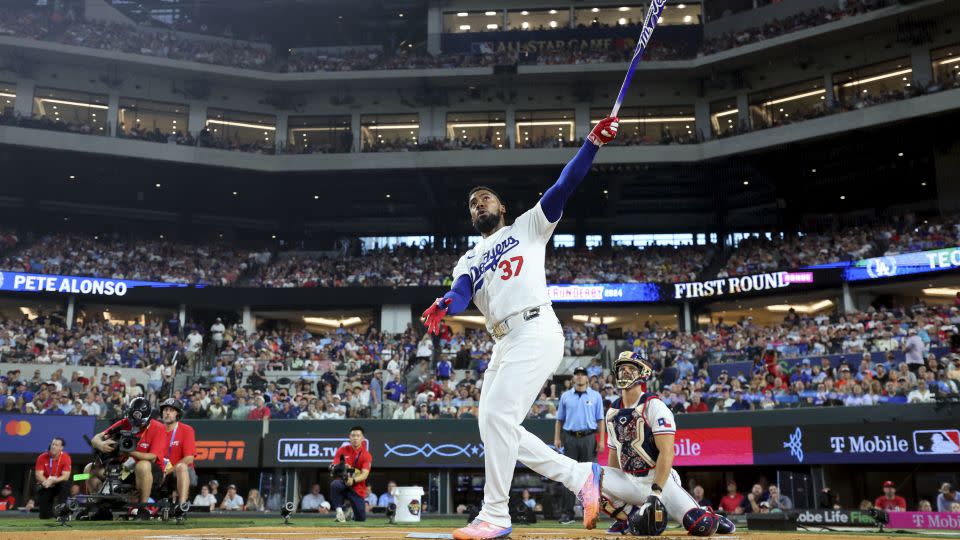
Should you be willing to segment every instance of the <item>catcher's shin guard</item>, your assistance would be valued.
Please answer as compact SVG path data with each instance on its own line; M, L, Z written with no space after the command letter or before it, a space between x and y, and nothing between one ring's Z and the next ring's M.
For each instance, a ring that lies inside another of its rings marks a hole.
M699 508L690 509L683 517L682 524L691 536L711 536L717 532L720 524L720 516L710 511Z

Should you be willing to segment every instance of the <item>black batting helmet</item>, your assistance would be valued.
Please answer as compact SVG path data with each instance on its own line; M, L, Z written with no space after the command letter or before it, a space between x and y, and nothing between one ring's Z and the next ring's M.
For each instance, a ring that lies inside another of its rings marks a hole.
M142 428L148 425L152 414L152 408L148 400L142 397L135 397L130 403L127 408L126 417L133 427Z
M178 400L174 398L168 398L161 403L159 407L161 414L165 408L173 408L176 412L177 416L177 420L182 419L184 412L182 403Z

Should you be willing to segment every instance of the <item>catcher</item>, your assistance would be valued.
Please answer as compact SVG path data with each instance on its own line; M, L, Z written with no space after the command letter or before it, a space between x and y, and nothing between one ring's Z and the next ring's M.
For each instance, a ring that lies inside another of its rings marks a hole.
M735 532L735 526L729 519L714 513L710 508L701 508L690 494L685 491L673 466L676 425L673 414L657 395L645 392L645 386L654 373L644 354L626 351L620 354L614 366L617 386L621 389L621 397L614 402L606 414L610 465L604 469L601 488L601 510L616 520L608 533L644 536L656 536L662 534L666 527L668 514L681 523L691 536L710 536L716 533L729 534Z

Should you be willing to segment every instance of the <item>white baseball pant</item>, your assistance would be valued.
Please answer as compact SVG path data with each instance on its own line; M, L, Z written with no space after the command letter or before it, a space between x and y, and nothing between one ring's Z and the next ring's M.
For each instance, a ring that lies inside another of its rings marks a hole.
M509 527L511 523L509 512L509 492L517 460L541 475L562 483L577 494L591 472L591 463L580 464L556 452L540 439L520 426L538 396L545 381L553 374L563 358L564 339L560 325L551 307L542 305L539 317L524 322L521 315L509 333L494 345L491 363L484 374L479 407L479 429L485 452L485 481L483 506L477 518L500 527Z
M626 504L638 507L643 504L651 493L651 488L654 478L653 470L645 476L636 476L626 473L619 469L604 467L604 474L602 482L602 493L616 508ZM666 508L669 517L682 525L683 517L689 510L700 507L689 493L683 488L678 475L676 471L672 469L668 480L662 488L661 500Z

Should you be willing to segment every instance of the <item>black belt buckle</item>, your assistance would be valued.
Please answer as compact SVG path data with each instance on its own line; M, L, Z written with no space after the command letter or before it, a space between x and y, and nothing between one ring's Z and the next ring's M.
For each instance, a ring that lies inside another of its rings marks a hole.
M528 321L534 319L538 317L540 313L540 308L533 308L528 310L523 313L523 317L524 321Z

